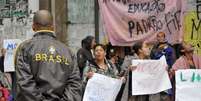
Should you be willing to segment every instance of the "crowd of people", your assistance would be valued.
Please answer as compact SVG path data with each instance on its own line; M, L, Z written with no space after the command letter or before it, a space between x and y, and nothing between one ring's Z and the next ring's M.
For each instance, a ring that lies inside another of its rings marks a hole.
M33 30L36 32L33 38L20 44L16 52L15 58L16 78L16 88L16 95L15 97L16 101L81 101L88 81L90 79L93 77L94 73L98 73L106 76L122 80L123 82L122 86L116 98L116 101L175 101L175 80L174 82L175 71L179 69L201 69L201 57L193 53L193 46L189 44L184 42L180 44L179 51L181 55L177 60L175 50L170 43L166 40L166 34L162 32L159 32L156 37L157 39L157 44L151 45L143 41L136 42L133 46L125 48L125 56L120 58L120 57L114 48L109 48L102 44L98 44L93 36L88 36L84 38L81 42L81 48L77 52L76 57L66 45L62 43L57 40L54 32L53 21L53 17L48 11L44 10L40 10L34 15L33 22ZM166 68L174 88L155 94L146 95L142 95L132 96L132 73L136 68L136 66L132 66L132 60L137 59L160 59L164 54L168 67ZM1 101L9 101L7 100L1 100L2 99L8 99L8 92L5 88L1 82L0 90L3 91L4 98L0 97L0 100ZM4 65L3 67L4 53L1 58L1 72L3 72Z
M179 69L200 69L201 61L201 57L195 54L193 50L194 50L192 45L185 42L181 43L179 47L179 52L181 55L177 60L176 55L176 54L175 50L170 43L167 42L165 33L161 32L159 32L156 37L157 37L157 43L153 45L152 46L147 43L142 41L136 43L126 51L123 63L124 64L118 63L118 54L115 54L114 49L112 49L112 52L106 52L107 48L106 50L105 45L99 44L94 45L94 43L90 42L91 48L88 49L90 54L89 56L95 56L88 59L90 60L85 59L85 62L81 63L84 69L79 73L81 73L83 77L81 77L84 83L84 87L86 84L88 79L92 77L94 73L97 73L105 75L114 78L121 79L125 80L120 91L116 99L116 101L174 101L175 99L175 82L174 78L175 74L175 71ZM132 60L137 59L152 59L156 60L161 58L163 55L166 57L166 61L168 66L166 69L169 74L173 88L156 94L132 96L132 73L131 71L135 70L136 66L132 66ZM78 51L77 57L82 57L82 53L81 55Z

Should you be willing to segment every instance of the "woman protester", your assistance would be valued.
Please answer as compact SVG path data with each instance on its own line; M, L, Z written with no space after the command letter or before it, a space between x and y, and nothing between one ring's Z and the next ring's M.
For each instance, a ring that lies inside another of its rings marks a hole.
M160 94L143 95L132 96L132 71L136 69L136 66L132 66L131 61L133 60L127 60L127 63L126 61L124 62L128 64L127 65L127 67L126 66L126 65L122 65L125 67L123 68L127 68L127 70L128 75L128 79L126 83L127 83L125 88L124 90L123 97L128 96L128 99L124 101L160 101ZM149 59L150 54L150 50L148 46L145 42L138 42L133 45L133 49L135 53L135 55L134 53L132 59ZM127 94L129 95L126 95Z
M114 65L106 59L106 51L105 46L101 44L96 44L98 45L95 45L94 49L94 53L95 59L93 63L91 62L87 62L87 64L85 68L84 67L84 71L83 73L84 79L83 79L86 84L88 80L88 79L93 78L91 77L95 74L93 73L97 73L108 76L109 77L121 79L122 79L123 81L124 77L119 77L118 75L118 71Z

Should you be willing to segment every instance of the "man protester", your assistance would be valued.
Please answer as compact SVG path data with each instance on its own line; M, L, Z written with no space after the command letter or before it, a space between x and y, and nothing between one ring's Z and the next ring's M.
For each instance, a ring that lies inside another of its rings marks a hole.
M168 42L167 42L165 33L163 32L159 32L157 35L157 39L158 43L153 46L152 50L150 55L151 59L159 59L164 55L166 58L167 63L169 67L168 69L170 69L175 61L176 60L175 56L175 52L174 50Z
M26 41L19 45L16 53L15 60L16 74L17 82L16 101L81 101L81 81L78 67L77 67L75 58L69 48L62 43L56 40L53 24L53 18L49 11L43 10L39 10L34 14L32 29L36 32L32 39Z
M168 72L170 70L172 66L175 61L176 57L175 56L175 52L174 50L168 42L167 42L165 33L163 32L159 32L157 35L157 39L158 43L154 45L151 51L150 58L153 59L159 59L164 55L166 59L167 65L168 63L168 69L167 67ZM173 99L173 94L172 90L168 90L168 92L161 92L161 101L170 101L168 100Z

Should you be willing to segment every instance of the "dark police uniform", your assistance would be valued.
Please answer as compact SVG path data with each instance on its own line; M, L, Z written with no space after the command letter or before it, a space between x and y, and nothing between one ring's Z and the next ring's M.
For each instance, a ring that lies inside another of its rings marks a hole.
M40 31L35 34L33 38L29 40L24 42L18 47L15 58L17 85L16 100L19 101L81 101L81 81L78 66L77 68L76 61L74 55L72 55L71 51L63 44L61 42L57 41L55 36L54 36L53 32L47 31Z

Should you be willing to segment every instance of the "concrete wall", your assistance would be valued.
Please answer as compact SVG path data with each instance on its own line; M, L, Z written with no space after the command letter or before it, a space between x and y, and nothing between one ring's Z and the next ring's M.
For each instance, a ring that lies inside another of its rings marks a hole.
M68 45L76 52L77 49L81 47L81 40L88 35L92 35L95 36L95 32L94 15L94 0L68 0L68 32L67 30L68 35L67 42L68 40Z
M66 25L67 19L67 0L59 0L59 2L56 1L58 0L51 0L53 1L52 4L52 11L54 12L52 12L54 16L55 28L57 34L56 35L58 39L62 42L67 44L68 46L67 39L68 35L67 30L67 23Z
M39 9L46 9L50 10L53 14L54 15L55 27L57 34L57 38L61 41L65 43L76 53L77 49L81 48L81 40L88 35L92 35L95 36L94 12L94 0L68 0L68 2L65 0L59 0L59 2L56 0L49 0L51 1L45 0L33 0L9 0L11 1L6 3L6 1L7 0L0 0L0 7L1 12L0 17L0 48L2 47L2 43L4 39L15 39L15 38L24 40L28 38L31 38L34 33L31 28L33 13ZM15 12L19 11L19 10L24 12L17 15L8 16L2 14L7 11L12 12L10 11ZM1 2L1 1L5 1L5 3Z

